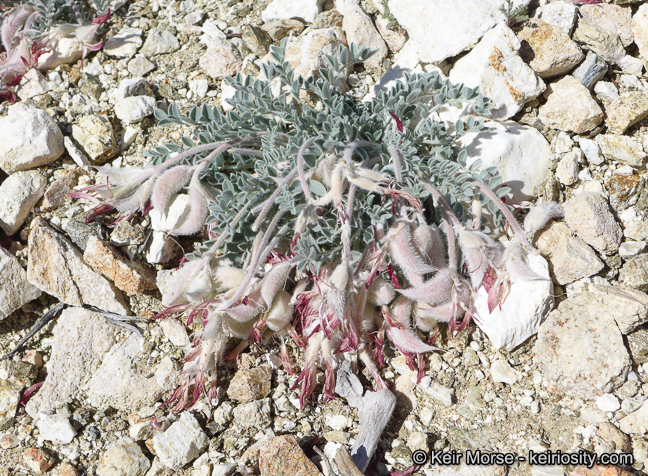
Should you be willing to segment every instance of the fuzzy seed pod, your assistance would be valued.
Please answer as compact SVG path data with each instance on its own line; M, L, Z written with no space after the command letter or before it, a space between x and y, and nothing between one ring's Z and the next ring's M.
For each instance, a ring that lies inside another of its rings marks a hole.
M286 261L275 265L272 268L264 277L261 284L261 298L267 306L270 306L273 302L277 293L283 289L289 274L291 270L291 266L290 262Z
M327 301L330 308L342 319L346 305L347 288L349 277L349 271L347 263L343 262L336 267L329 279L331 286L334 288L330 290L327 296Z
M155 182L151 197L151 205L162 214L166 214L171 198L183 189L189 181L193 172L191 167L183 165L167 169Z
M190 207L189 212L181 225L172 231L172 233L179 236L192 235L200 231L202 228L209 213L207 205L207 201L200 185L196 183L189 188Z
M453 271L449 268L444 268L436 273L432 278L420 285L404 289L398 290L402 295L414 301L421 301L433 305L441 303L450 299L453 285Z
M240 339L247 339L251 332L255 324L255 320L250 320L246 322L240 322L234 319L229 318L225 318L223 322L223 329L226 334L233 337Z
M428 263L437 268L441 268L445 266L445 254L443 240L436 226L420 225L414 231L413 238L418 250Z
M401 325L409 328L410 324L410 320L412 309L412 301L402 296L398 296L391 305L390 310L390 315L393 320L397 322Z
M206 262L202 259L187 262L177 271L173 274L171 283L168 287L163 297L162 303L166 306L170 306L187 302L202 302L207 299L212 290L212 282L209 268Z
M524 228L527 233L532 236L538 231L544 227L549 220L561 217L564 215L564 210L562 206L554 202L545 202L532 207L531 207L524 221Z
M414 353L424 353L436 350L435 348L426 344L410 329L388 328L387 333L392 341L401 349L407 352Z
M434 267L425 263L423 259L414 247L409 225L401 221L390 230L389 250L390 256L403 272L410 283L417 284L422 282L422 275L435 271Z
M277 294L267 315L266 322L267 327L273 331L277 332L282 330L291 322L292 318L293 309L290 303L291 297L288 292L281 290Z
M388 305L395 298L395 291L393 285L381 278L376 278L371 284L368 290L367 301L376 306Z
M219 289L231 290L239 287L245 278L245 272L238 268L227 266L218 266L213 273L213 279L217 284Z

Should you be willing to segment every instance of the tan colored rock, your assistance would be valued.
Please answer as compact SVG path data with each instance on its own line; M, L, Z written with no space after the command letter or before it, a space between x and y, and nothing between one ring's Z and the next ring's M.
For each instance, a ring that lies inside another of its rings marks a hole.
M602 122L603 112L591 95L590 91L577 79L571 76L566 76L560 80L548 86L547 91L549 95L546 103L540 107L538 117L546 126L564 131L583 133L592 130Z
M389 20L379 15L376 19L375 23L378 30L391 52L395 54L401 50L407 41L407 37L404 30L400 32L389 29Z
M638 47L641 55L644 59L648 59L648 4L642 4L632 18L632 29L634 40Z
M609 195L610 205L619 212L637 203L640 194L644 188L646 182L641 175L620 175L614 174L605 185ZM625 236L631 237L629 234Z
M69 463L63 463L59 465L58 470L58 476L78 476L78 472L74 466L73 466Z
M27 274L16 258L4 248L0 247L0 320L4 319L17 309L40 296L42 292L36 287L29 283L27 279Z
M635 434L642 435L648 432L648 402L644 402L644 404L637 410L629 414L619 421L619 428L626 434L631 435Z
M605 312L614 319L623 334L628 334L643 324L648 321L648 294L621 284L615 284L614 286L602 285L595 285L590 287L592 298L601 306L601 312Z
M0 184L0 227L8 235L12 235L16 233L24 223L28 216L32 207L34 207L43 195L48 180L37 170L29 170L27 171L20 171L12 174Z
M303 452L294 436L289 435L271 438L265 446L260 448L259 457L259 465L261 476L318 476L322 474L316 467L306 456Z
M630 7L616 5L605 3L589 4L581 5L579 9L580 13L585 20L613 33L619 35L621 41L624 46L628 46L633 42L632 21L632 12Z
M614 160L635 167L641 167L646 159L646 155L641 144L632 138L624 135L608 134L602 134L596 137L596 140L605 157L610 160Z
M648 291L648 254L644 253L627 260L620 271L619 277L622 282L628 286L644 291Z
M104 163L117 155L119 151L117 143L115 139L112 125L107 117L98 115L83 116L77 123L72 126L72 136L82 147L91 160L94 165L99 165Z
M117 287L128 294L135 294L147 290L156 289L155 280L156 279L155 272L144 267L121 256L113 246L103 241L96 237L91 237L88 241L86 249L83 256L85 262L94 269L113 281Z
M142 452L138 444L126 436L112 444L102 456L96 471L97 476L144 476L151 465L149 461Z
M609 254L615 253L619 248L622 236L622 231L615 219L604 196L596 192L581 192L564 204L565 220L570 229L591 246L602 253Z
M335 27L322 29L312 30L297 38L293 37L289 38L286 47L285 58L291 65L294 70L295 76L301 75L305 78L311 77L316 71L318 66L323 66L326 54L337 54L340 45L346 45L344 33L341 28Z
M615 134L622 134L631 126L648 116L648 95L641 91L634 91L622 96L617 100L609 105L606 109L607 119L606 123L609 131Z
M615 64L623 58L626 54L623 44L617 33L607 30L594 23L589 22L586 20L582 19L578 21L578 26L573 35L573 40L585 46L585 48L595 53L609 63Z
M595 252L580 238L572 236L570 229L563 223L553 223L539 233L536 239L536 246L541 253L549 262L551 272L559 284L568 284L580 279L591 276L599 272L605 265L597 256Z
M79 306L86 304L94 305L104 310L126 315L129 311L119 290L113 287L110 282L95 272L87 265L83 261L82 255L68 239L51 228L44 219L39 217L35 220L29 237L28 264L27 274L29 282L33 284L42 290L73 306Z
M245 370L239 370L235 375L231 381L227 393L230 398L242 402L251 402L265 397L271 392L272 368L268 365L262 365L256 368Z
M627 452L630 448L630 438L622 432L613 424L606 421L599 424L597 434L602 439L607 442L614 442L617 451Z
M39 448L31 447L24 451L23 460L28 467L37 474L42 474L49 470L55 463L55 459L48 453L44 450Z
M519 39L523 42L520 55L541 78L548 78L568 73L583 60L584 55L579 46L560 28L534 19L526 23L524 28L518 34Z
M64 175L58 178L48 186L46 190L40 206L41 210L46 211L61 207L62 206L71 199L68 195L77 184L80 177L85 173L82 168L78 167L71 170L64 170Z
M378 51L365 62L366 67L372 69L380 68L388 53L387 45L374 25L373 21L355 0L335 0L336 10L343 15L343 20L342 27L348 43L354 43L358 45L367 46Z

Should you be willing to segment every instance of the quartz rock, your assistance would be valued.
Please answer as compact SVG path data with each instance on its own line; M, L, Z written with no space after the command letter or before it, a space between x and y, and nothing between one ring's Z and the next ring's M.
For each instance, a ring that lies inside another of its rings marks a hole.
M141 53L146 56L153 56L161 54L171 53L180 50L180 45L174 34L167 30L156 27L149 31L145 42L141 50Z
M309 23L313 22L322 9L322 0L272 0L260 15L264 23L276 20L287 20L297 18Z
M233 412L236 423L244 428L261 428L268 427L272 422L271 414L272 414L271 398L265 398L242 404L236 407Z
M521 56L541 78L548 78L560 75L566 74L582 61L584 54L575 42L571 40L567 34L558 27L536 20L530 20L518 34L519 39L524 42L520 52Z
M621 243L622 231L611 212L606 199L602 194L594 192L581 192L564 204L565 220L570 229L591 246L602 253L609 254L617 252Z
M509 118L519 112L525 103L535 98L544 91L545 87L544 83L518 55L520 47L520 42L510 28L503 24L499 24L488 32L471 52L456 62L449 76L450 80L472 88L476 87L494 103L492 113L494 117L503 118Z
M560 304L556 310L552 311L546 321L541 325L534 351L536 362L545 379L554 387L573 397L591 399L613 391L622 385L631 367L630 359L621 334L614 319L600 306L600 302L589 291L568 298Z
M647 245L646 241L626 241L620 245L619 250L619 255L624 259L632 258L645 251Z
M632 18L632 29L634 40L639 49L640 54L644 59L648 59L648 5L642 4Z
M491 376L494 382L498 382L505 383L509 385L512 385L518 381L521 377L520 373L511 367L506 360L500 359L493 362L490 368Z
M139 122L146 117L152 115L155 110L157 104L155 98L147 96L135 96L133 97L127 97L116 102L115 107L115 114L119 120L126 124L131 124Z
M117 58L129 58L135 55L137 51L143 44L142 37L143 31L139 28L132 28L128 27L122 29L105 43L102 50L109 56Z
M571 76L566 76L560 80L549 85L547 91L549 95L546 103L540 107L538 117L544 124L551 128L579 133L583 133L592 130L602 122L603 112L591 95L588 89L577 79Z
M617 161L637 168L642 166L646 158L646 154L643 149L642 144L630 137L626 136L611 134L600 134L596 139L603 153L607 159Z
M12 235L18 231L28 217L30 210L40 200L44 193L47 182L46 178L37 170L30 170L17 172L9 176L5 181L0 184L0 226L7 235Z
M19 404L21 393L24 387L23 383L17 379L11 377L7 379L0 379L0 431L10 427L14 424L15 415Z
M535 196L536 190L542 183L551 163L551 146L539 131L531 127L520 125L512 121L499 122L489 121L484 123L485 130L478 133L468 133L459 139L460 148L468 152L468 166L479 158L484 167L496 166L505 183L512 189L511 193L514 201L520 201ZM486 139L489 146L484 146Z
M625 55L622 59L618 61L617 65L621 68L624 73L636 76L641 76L643 72L644 66L643 61L639 58L634 57L630 55Z
M313 30L306 33L297 38L293 37L289 38L286 45L285 60L289 62L294 70L295 76L301 75L305 78L311 77L316 72L317 68L325 65L325 56L329 54L333 55L337 54L340 45L346 45L344 33L341 28L337 27Z
M39 411L37 423L40 435L45 440L50 441L55 444L67 444L71 442L76 435L76 432L70 423L69 418L60 413L52 415Z
M214 39L209 42L207 51L201 57L199 61L200 66L212 79L221 79L228 76L235 76L242 68L243 60L237 48L229 41L222 39Z
M394 31L389 28L390 21L382 16L378 16L375 21L376 27L391 52L395 54L401 51L407 40L407 37L404 32Z
M582 137L578 138L580 148L583 152L587 160L590 165L600 165L605 161L601 156L601 152L599 147L597 143L593 140Z
M568 35L570 36L575 25L578 9L574 4L564 1L556 1L540 7L536 11L535 18L542 21L547 24L552 25L559 28Z
M208 439L195 417L188 411L184 411L181 415L179 420L174 423L162 434L156 434L153 438L153 446L159 459L166 467L174 470L178 470L198 457L208 447Z
M572 185L578 180L579 168L578 158L576 154L570 151L569 153L565 154L556 167L555 175L562 184L567 185Z
M648 321L648 295L643 292L621 284L616 284L612 286L608 285L594 285L589 287L589 291L593 300L597 302L600 308L600 312L604 312L613 318L623 335L629 334Z
M64 151L63 136L60 129L48 113L24 102L20 102L9 107L7 116L0 117L0 168L8 174L49 164L61 156Z

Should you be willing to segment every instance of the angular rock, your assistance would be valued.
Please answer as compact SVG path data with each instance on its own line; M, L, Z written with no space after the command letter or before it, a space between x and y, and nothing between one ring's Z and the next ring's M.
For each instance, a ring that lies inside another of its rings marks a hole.
M38 202L43 195L47 184L47 180L39 171L33 170L17 172L9 176L0 186L0 227L4 230L7 235L12 235L18 231L25 221L31 208Z
M293 34L293 36L299 36L304 29L304 23L299 20L290 18L292 19L282 19L266 22L260 27L269 34L273 41L277 42L284 38Z
M56 48L47 51L38 58L38 69L42 72L48 72L62 65L75 63L82 58L85 46L76 36L72 35L56 40Z
M116 156L119 151L114 135L113 127L108 118L104 116L93 115L80 118L77 123L72 126L72 134L74 138L82 147L91 160L94 165L100 165Z
M601 312L605 312L615 320L622 334L629 334L643 324L648 321L648 295L645 293L621 284L616 284L612 286L604 285L594 285L589 288L592 297L600 306Z
M622 282L628 286L644 291L648 291L648 254L642 254L629 259L628 259L621 269L619 276Z
M518 34L518 38L522 41L521 56L541 78L548 78L568 73L583 60L584 54L575 42L570 39L568 35L558 27L536 20L530 20Z
M640 53L643 58L648 59L648 5L642 4L632 18L632 30L634 41L638 47Z
M581 81L584 86L591 90L596 84L600 80L604 77L608 69L607 63L601 58L594 53L589 52L583 62L572 72L572 76Z
M64 151L63 136L60 129L48 113L26 103L20 102L9 107L8 115L0 118L0 168L8 174L49 164L61 156Z
M617 134L623 134L628 128L644 118L648 115L648 96L642 91L633 91L622 96L617 100L609 105L606 109L607 119L606 123L610 132Z
M143 30L139 28L132 28L128 27L122 29L105 43L102 49L106 54L106 55L117 58L129 58L135 55L137 51L143 44L142 38Z
M571 33L575 24L578 11L578 9L575 4L563 1L558 1L539 7L536 11L535 18L542 21L547 24L555 26L559 28L568 35L571 35Z
M521 377L520 373L511 367L506 360L500 359L493 362L490 368L491 376L494 382L498 382L505 383L509 385L515 384Z
M294 436L290 435L272 437L266 444L260 448L259 455L259 467L262 476L283 476L289 474L292 476L319 476L321 474L313 463L308 459L299 446Z
M229 41L222 39L212 39L208 45L208 49L201 57L199 61L200 66L212 79L221 79L228 76L235 76L242 68L243 60L237 48Z
M51 90L46 79L41 72L36 69L30 69L22 78L18 87L17 94L19 98L23 101L46 93Z
M17 258L0 246L0 320L4 319L13 312L32 300L37 299L41 294L41 290L28 282L26 272L20 265Z
M623 7L616 5L603 3L597 4L589 4L581 5L579 9L582 18L589 22L618 35L623 45L628 46L633 42L632 21L632 13L630 7Z
M182 347L190 344L190 340L188 336L186 328L184 324L175 319L162 319L158 322L164 333L171 343L177 346ZM164 292L162 292L163 296Z
M156 107L156 99L148 96L136 96L134 97L129 97L119 100L115 105L115 114L123 123L128 124L136 123L148 116L152 115Z
M622 231L615 219L604 196L596 192L581 192L564 204L565 220L570 229L588 244L600 252L607 254L615 253L619 248L622 236Z
M452 57L476 44L489 29L498 23L500 13L499 6L492 2L486 2L479 0L457 0L450 2L443 0L389 0L388 5L391 13L402 27L406 30L410 38L404 49L411 48L420 61L424 63L438 63L448 58Z
M559 284L568 284L583 278L591 276L599 272L605 265L597 256L595 252L580 238L572 236L568 227L563 223L552 223L549 227L541 231L536 237L536 246L544 257L548 259L550 266L550 270Z
M554 387L573 397L591 399L612 391L622 385L631 367L628 353L623 343L623 339L615 321L608 313L601 309L600 304L591 293L585 292L565 299L549 316L540 328L534 351L536 362L544 377Z
M235 374L230 383L227 393L230 398L242 402L251 402L265 397L271 392L272 368L268 365L263 365L249 370L240 370Z
M145 57L138 54L136 57L129 61L127 68L132 75L136 77L141 77L154 70L155 69L155 65Z
M573 39L587 49L595 53L608 63L615 64L626 55L624 46L618 34L614 33L586 20L582 19L578 22L578 26L573 35Z
M58 401L70 401L77 396L82 386L100 365L105 354L110 350L115 340L115 327L108 323L102 315L78 308L67 308L61 314L53 331L54 338L50 360L47 365L48 371L44 384L39 391L31 398L26 407L27 413L33 418L37 418L39 410L50 412L54 410L54 404Z
M268 427L272 422L272 407L270 398L265 398L263 399L254 401L237 406L234 410L234 418L237 424L247 429L252 427L259 428Z
M75 168L70 170L64 170L63 175L58 178L48 186L44 194L43 200L41 204L41 210L46 211L61 207L72 199L68 195L78 183L78 179L85 173L81 168Z
M609 194L611 206L618 211L623 210L637 203L640 195L644 187L644 179L638 175L618 175L614 174L606 185ZM634 238L637 239L644 239L642 238ZM625 236L632 237L630 235Z
M266 23L277 20L287 20L297 18L312 24L316 17L321 11L323 2L320 0L272 0L260 15L264 23Z
M461 149L468 152L468 166L479 158L482 162L484 168L493 166L497 168L504 181L512 190L511 194L515 202L528 199L536 195L536 190L542 183L546 174L550 168L552 154L550 145L541 133L531 127L520 125L512 121L501 122L485 121L485 130L479 133L467 133L458 142Z
M546 103L540 107L538 117L546 126L556 129L580 133L588 132L600 124L603 118L603 112L591 95L588 89L577 79L571 76L566 76L560 80L549 85L547 89L549 95Z
M643 72L644 66L643 61L639 58L634 57L630 55L627 55L617 62L617 65L621 68L624 73L636 76L641 76Z
M93 375L84 388L88 397L88 401L95 407L111 406L126 411L136 411L145 406L151 405L164 393L157 383L156 377L147 377L135 367L134 360L141 351L143 339L136 334L132 334L129 338L122 342L115 344L105 356L102 365Z
M179 420L174 423L162 434L156 434L153 438L153 444L157 456L166 467L174 470L178 470L198 457L207 447L208 443L208 439L196 419L189 411L185 411L181 415Z
M76 435L76 432L70 423L69 418L60 413L53 414L53 415L43 412L39 412L38 415L37 424L40 435L44 440L50 441L55 444L67 444L71 442Z
M626 136L611 134L602 134L597 136L596 140L606 158L610 160L618 161L624 164L630 165L636 168L641 167L646 159L646 155L641 144L637 141L630 137Z
M39 448L29 447L23 454L23 460L28 467L37 474L42 474L49 470L54 465L56 461L54 457L44 450Z
M555 173L556 178L564 185L572 185L578 180L579 168L579 163L577 153L569 152L564 155L557 165Z
M325 65L325 56L328 54L337 54L340 45L346 45L346 41L342 29L337 27L313 30L297 38L293 37L289 38L286 45L285 60L289 62L294 70L295 76L301 75L305 78L311 77L315 73L317 68Z
M337 11L343 15L343 19L342 28L344 32L348 43L354 43L358 45L367 46L378 51L364 63L370 69L379 68L386 57L388 52L387 47L380 34L376 29L371 19L355 0L336 0L335 4Z
M621 244L619 248L619 255L624 259L631 258L645 251L647 245L646 241L628 241Z
M86 304L94 305L104 310L121 314L127 315L129 312L120 291L113 287L111 283L96 273L87 265L83 262L82 255L67 238L50 228L46 221L40 217L35 220L29 237L28 260L27 274L29 282L51 295L68 304L75 306Z
M520 42L510 28L503 24L499 24L488 32L471 52L456 62L449 75L449 79L456 83L462 83L469 88L479 87L481 92L495 104L492 113L494 117L507 119L519 112L525 103L535 98L544 91L545 87L544 83L520 57L517 52L520 48Z
M590 139L579 137L579 145L584 154L587 159L588 163L592 165L601 165L604 161L600 154L600 149L597 143Z
M490 313L488 306L488 294L484 288L480 287L476 294L475 299L476 322L480 328L489 338L493 346L498 349L505 348L509 352L533 335L536 334L541 323L554 305L553 292L553 286L549 275L548 264L541 256L531 254L528 258L528 265L535 273L548 278L544 280L528 280L514 279L507 298L501 305L496 307Z
M167 30L157 27L150 30L141 51L142 54L146 56L152 56L174 52L180 49L180 45L174 34Z
M105 453L101 456L96 472L97 476L144 476L150 468L151 464L147 457L143 453L137 443L127 437L122 437L111 445Z
M255 54L259 57L262 57L268 53L269 47L272 43L272 40L269 34L261 28L253 25L242 25L242 40L251 52Z
M21 392L26 385L18 379L11 377L7 379L0 379L0 431L13 426L16 413L20 400Z
M391 52L395 54L401 51L407 40L408 39L406 35L403 31L395 31L389 28L390 22L388 19L381 16L378 16L375 21L376 27Z
M88 241L87 247L84 253L84 261L94 269L102 274L114 282L115 286L128 294L135 294L147 290L151 290L156 288L155 281L155 272L144 267L121 256L114 247L96 237L91 237Z

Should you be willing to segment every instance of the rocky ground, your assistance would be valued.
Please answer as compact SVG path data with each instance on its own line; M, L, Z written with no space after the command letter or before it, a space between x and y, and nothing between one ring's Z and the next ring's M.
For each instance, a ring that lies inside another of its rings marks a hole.
M384 374L398 397L397 410L380 439L377 475L411 467L413 450L509 452L519 455L550 450L631 454L635 462L622 468L559 466L424 467L414 474L445 475L638 475L648 462L648 257L648 195L645 166L648 141L648 83L644 75L648 53L648 2L615 0L608 3L531 1L528 21L508 21L500 11L501 0L326 0L226 0L156 0L127 3L112 15L103 34L106 46L86 60L41 73L32 69L21 82L18 104L0 106L0 354L9 352L40 316L62 301L71 305L13 358L0 362L0 475L47 474L70 475L301 475L332 474L313 446L332 458L340 444L350 447L358 433L358 413L341 398L322 404L321 395L300 411L298 392L290 390L296 378L282 370L277 342L251 346L223 367L217 405L199 404L178 416L159 406L175 389L189 335L178 322L150 320L161 309L160 292L184 250L189 252L200 237L177 241L165 235L182 213L134 219L112 227L84 220L93 204L68 197L70 190L95 183L94 164L137 165L145 162L144 150L165 143L178 143L187 130L181 127L159 128L152 112L175 102L184 113L196 104L222 105L232 92L221 79L238 71L255 76L271 45L290 35L287 57L300 74L312 73L319 55L347 42L365 43L379 51L367 64L348 75L352 94L360 99L407 70L441 72L454 81L480 87L496 106L487 131L461 139L469 154L499 168L517 201L554 200L564 204L565 216L539 233L535 244L550 265L556 309L547 316L547 293L520 331L527 339L500 333L497 326L471 327L451 340L444 333L438 343L446 352L430 355L426 375L419 384L402 356L391 351ZM84 304L144 318L141 337L84 308ZM522 308L519 300L499 310L499 319L508 319ZM296 365L304 358L296 348L288 349ZM43 384L29 400L33 384Z

